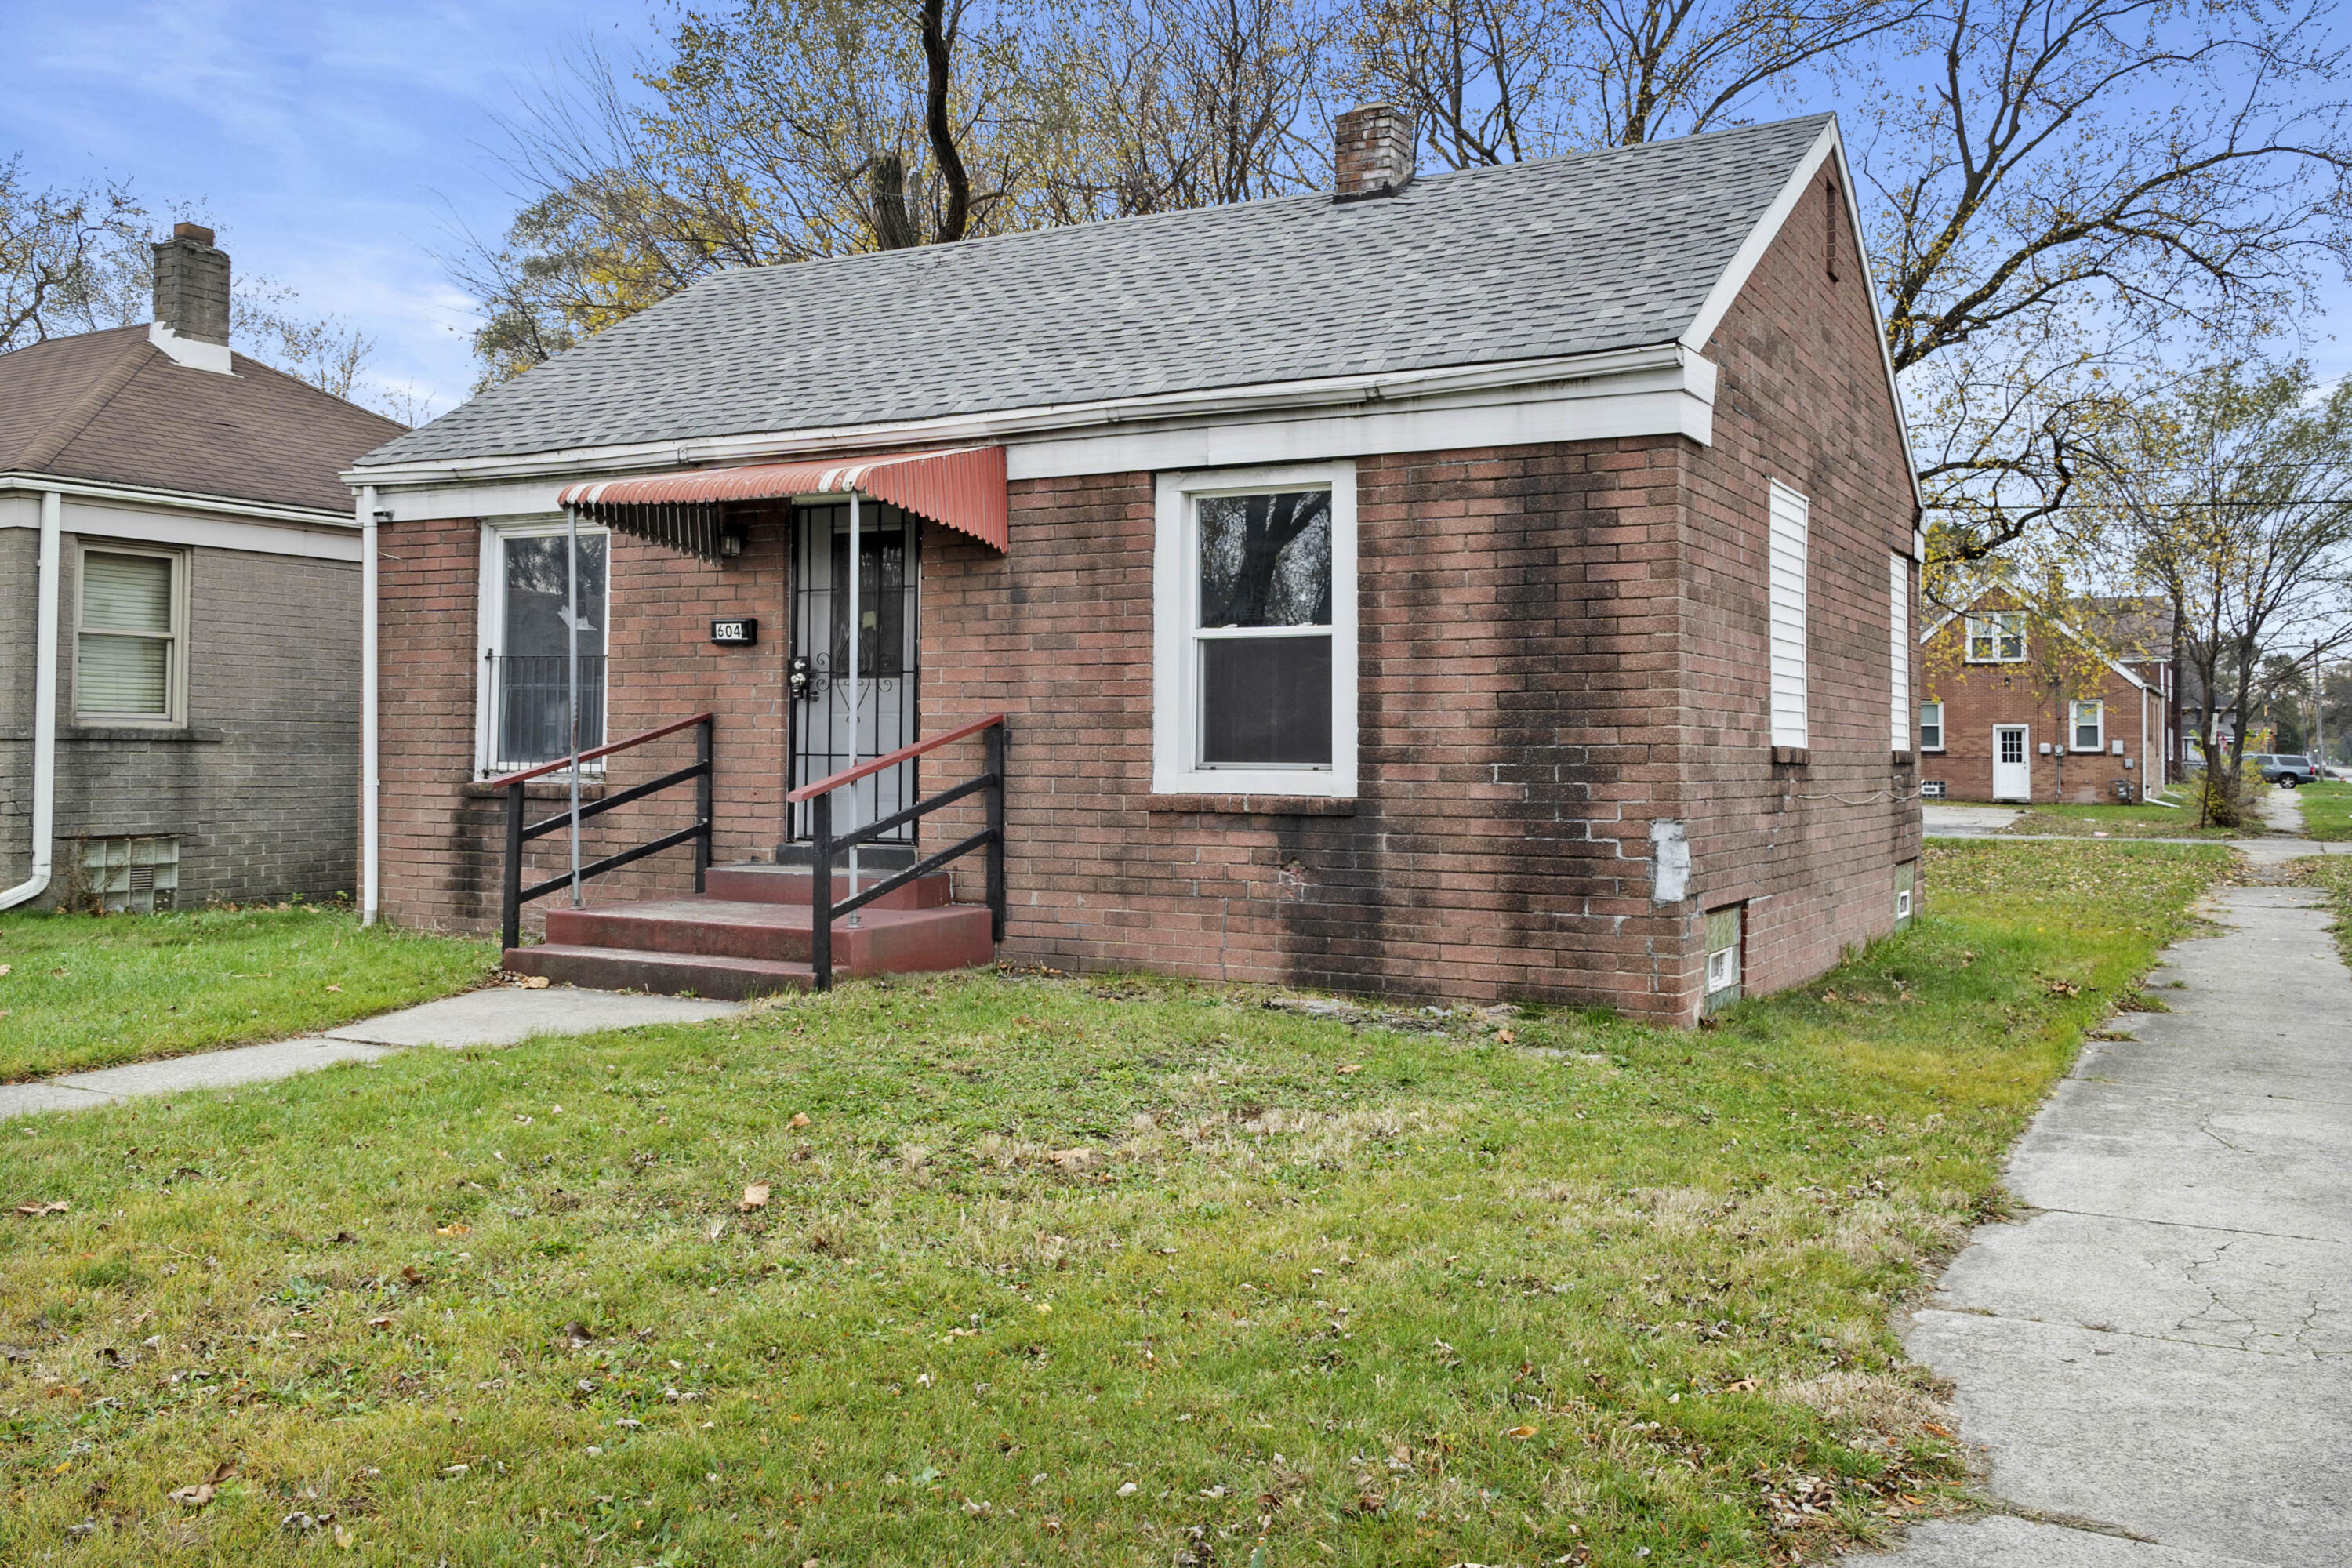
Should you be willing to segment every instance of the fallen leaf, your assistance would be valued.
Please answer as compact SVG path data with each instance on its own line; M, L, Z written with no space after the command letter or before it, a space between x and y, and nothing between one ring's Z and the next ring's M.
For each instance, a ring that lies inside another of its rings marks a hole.
M62 1199L43 1204L37 1202L18 1205L15 1213L30 1217L39 1217L53 1214L69 1213L69 1204Z
M344 1526L339 1524L334 1527L334 1539L339 1549L349 1551L356 1545L356 1536Z
M520 983L522 988L536 989L547 988L551 983L549 977L542 975L531 975L524 978Z
M1340 1075L1351 1075L1362 1071L1361 1064L1356 1063L1346 1063L1337 1066L1336 1072Z
M378 1331L388 1330L394 1325L394 1320L391 1315L380 1315L367 1319L367 1327Z
M1120 1497L1127 1497L1134 1495L1138 1489L1137 1483L1131 1480L1123 1483L1117 1490L1117 1495Z
M469 1226L457 1222L447 1226L436 1227L435 1233L438 1236L446 1237L458 1237L469 1234Z
M1497 1031L1496 1038L1499 1043L1508 1045L1515 1042L1515 1034L1513 1030L1506 1028Z
M356 1245L359 1238L349 1231L339 1231L332 1240L331 1245Z
M330 993L341 993L342 987L339 984L330 984L325 987L326 991Z
M566 1326L564 1332L574 1350L583 1348L596 1338L593 1331L584 1322L574 1321Z
M1075 1147L1048 1152L1046 1157L1055 1167L1065 1170L1075 1170L1083 1168L1093 1161L1097 1151L1087 1147Z
M1833 991L1825 991L1822 994L1822 1000L1831 1003L1836 1003L1840 1001L1839 994Z
M754 1184L746 1186L739 1204L739 1211L747 1213L765 1206L770 1202L771 1187L766 1184Z
M1948 1439L1951 1438L1954 1435L1948 1429L1942 1426L1932 1422L1923 1423L1923 1429L1928 1432Z
M172 1490L168 1495L168 1500L193 1509L201 1509L212 1500L215 1493L215 1487L210 1483L201 1483Z
M1530 1425L1523 1425L1508 1429L1506 1435L1514 1440L1524 1440L1538 1436L1538 1428Z
M403 1266L401 1273L403 1280L411 1287L420 1287L426 1283L426 1277L413 1265Z
M791 1119L789 1125L794 1129L805 1128L811 1125L811 1119L803 1112L796 1112Z
M6 976L11 971L12 965L5 963L0 963L0 976Z

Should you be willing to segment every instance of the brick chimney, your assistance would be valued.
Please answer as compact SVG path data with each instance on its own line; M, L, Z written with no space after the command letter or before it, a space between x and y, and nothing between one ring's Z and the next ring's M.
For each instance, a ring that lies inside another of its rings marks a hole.
M1398 195L1411 183L1415 171L1415 123L1412 115L1391 105L1375 104L1357 108L1339 115L1335 126L1336 201L1340 203Z
M194 223L176 223L170 239L153 243L153 318L150 339L181 363L205 369L228 372L231 268L228 255L215 247L212 229Z

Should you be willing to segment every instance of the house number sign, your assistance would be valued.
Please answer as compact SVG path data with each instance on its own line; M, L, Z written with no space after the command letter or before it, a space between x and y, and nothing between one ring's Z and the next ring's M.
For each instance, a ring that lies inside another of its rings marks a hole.
M710 640L714 645L745 647L755 646L758 639L758 622L756 618L714 618L711 623Z

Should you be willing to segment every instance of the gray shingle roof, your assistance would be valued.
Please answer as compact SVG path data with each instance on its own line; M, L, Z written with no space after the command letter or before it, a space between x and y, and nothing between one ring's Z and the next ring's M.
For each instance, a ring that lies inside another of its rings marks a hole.
M365 466L525 454L569 447L852 426L1339 375L1477 364L1666 342L1681 333L1828 119L1824 114L1671 142L1422 178L1398 196L1338 205L1322 194L715 275L367 456Z

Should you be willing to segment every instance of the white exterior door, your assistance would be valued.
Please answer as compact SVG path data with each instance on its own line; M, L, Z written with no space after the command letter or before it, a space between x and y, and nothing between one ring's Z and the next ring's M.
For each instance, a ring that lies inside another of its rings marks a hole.
M1999 725L1994 727L1994 754L1991 794L1996 801L2029 801L2032 792L2029 734L2027 725Z

